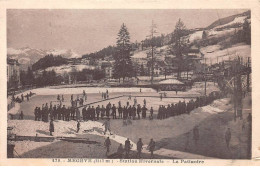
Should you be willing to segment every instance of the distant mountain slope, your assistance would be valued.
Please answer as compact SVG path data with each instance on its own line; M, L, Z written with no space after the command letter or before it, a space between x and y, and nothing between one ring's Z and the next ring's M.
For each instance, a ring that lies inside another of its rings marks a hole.
M233 21L236 17L246 16L250 16L250 11L246 11L246 12L239 14L234 15L223 18L220 19L214 22L210 25L207 27L205 28L207 29L211 29L218 26L226 24Z
M21 64L21 69L25 71L30 64L30 66L35 63L40 59L49 54L58 55L60 55L65 58L75 58L82 57L72 50L68 50L64 49L65 50L59 50L55 49L49 50L33 49L28 47L18 49L10 48L7 49L7 57L15 59L17 59L20 64Z

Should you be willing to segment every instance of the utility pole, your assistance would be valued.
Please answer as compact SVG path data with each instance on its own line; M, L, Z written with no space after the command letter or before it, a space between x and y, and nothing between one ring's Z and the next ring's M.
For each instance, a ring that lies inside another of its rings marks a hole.
M207 86L206 77L206 58L204 58L204 73L205 87L205 98L207 93L206 84Z
M247 67L247 91L248 93L250 89L249 84L250 86L250 59L248 56Z
M237 95L238 99L236 100L238 101L237 104L238 108L237 106L237 113L239 116L241 120L242 118L242 101L243 93L242 88L241 73L242 69L241 71L241 64L242 60L239 56L238 59L238 65L237 80L237 93L238 91Z
M151 38L151 44L152 50L151 54L152 58L151 63L152 61L151 70L152 68L151 79L151 84L153 84L154 69L154 35L157 33L156 28L157 28L156 23L155 25L152 19L152 23L149 37Z

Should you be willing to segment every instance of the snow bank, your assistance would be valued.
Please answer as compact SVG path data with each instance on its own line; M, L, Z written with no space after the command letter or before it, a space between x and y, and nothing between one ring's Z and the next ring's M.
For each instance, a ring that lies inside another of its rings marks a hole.
M15 107L14 107L8 111L8 114L13 114L14 115L18 113L19 113L20 108L20 104L19 103L15 103Z

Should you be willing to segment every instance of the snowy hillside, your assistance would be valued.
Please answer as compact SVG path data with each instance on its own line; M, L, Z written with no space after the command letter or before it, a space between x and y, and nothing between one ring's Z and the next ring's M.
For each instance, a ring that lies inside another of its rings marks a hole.
M248 20L248 16L237 16L239 17L235 17L231 22L221 25L220 25L208 30L205 30L207 34L207 36L212 37L216 37L223 36L229 33L233 33L237 30L242 29L242 24L244 23L245 19L250 23L251 22L250 17ZM190 42L194 42L194 40L198 40L202 39L202 37L203 31L197 31L189 35L189 40Z
M214 64L218 62L225 61L230 59L233 60L234 58L239 56L243 58L244 61L246 61L248 57L251 57L251 47L252 46L241 43L232 46L229 48L222 50L220 50L220 46L219 45L215 45L204 47L200 49L203 54L204 54L204 58L206 59L206 64Z
M236 32L243 29L243 24L246 19L249 24L251 23L249 12L245 12L245 13L220 19L218 24L217 20L207 28L205 28L206 38L209 39L214 38L217 43L216 45L209 45L204 47L200 47L200 52L203 53L207 64L213 64L218 62L223 61L231 59L231 60L235 57L239 56L245 59L251 56L251 46L244 43L232 44L228 47L224 49L219 44L230 36L230 37ZM169 50L168 45L166 45L155 49L155 57L163 59L167 56L169 56ZM202 40L203 30L199 29L198 30L190 34L186 37L191 44L196 41ZM147 54L149 53L149 49L145 49L144 51L135 51L132 57L134 59L142 59L147 58ZM202 62L204 63L204 59Z

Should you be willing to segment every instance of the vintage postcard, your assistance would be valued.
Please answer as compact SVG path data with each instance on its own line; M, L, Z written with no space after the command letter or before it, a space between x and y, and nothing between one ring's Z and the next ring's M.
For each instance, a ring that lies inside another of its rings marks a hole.
M259 59L260 1L255 0L208 1L203 0L179 1L73 1L25 1L0 1L1 49L1 142L0 165L174 165L259 165L260 147L258 102L260 97L258 84L260 72L259 67Z

